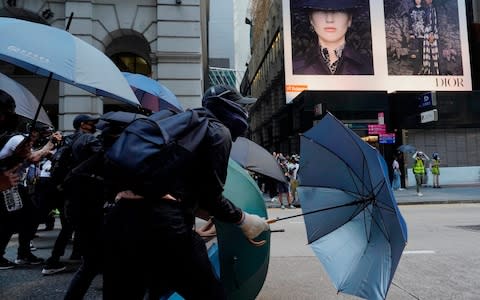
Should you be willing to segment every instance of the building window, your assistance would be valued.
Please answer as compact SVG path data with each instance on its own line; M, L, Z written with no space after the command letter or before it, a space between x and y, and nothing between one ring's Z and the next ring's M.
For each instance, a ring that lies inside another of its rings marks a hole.
M147 76L151 76L151 70L150 66L146 60L139 56L132 53L117 53L112 56L111 59L121 71L126 72L142 74Z

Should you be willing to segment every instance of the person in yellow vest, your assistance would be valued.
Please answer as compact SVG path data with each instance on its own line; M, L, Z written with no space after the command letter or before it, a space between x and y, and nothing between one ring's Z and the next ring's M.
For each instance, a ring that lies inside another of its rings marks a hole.
M413 172L415 177L416 183L416 187L417 195L421 197L424 195L420 192L420 188L422 184L422 179L424 175L425 171L425 156L423 152L419 151L418 151L412 156L414 157L415 161L413 168Z
M432 154L431 168L431 172L433 176L433 188L440 188L439 181L440 170L439 165L440 165L440 161L438 153L437 154L436 152Z

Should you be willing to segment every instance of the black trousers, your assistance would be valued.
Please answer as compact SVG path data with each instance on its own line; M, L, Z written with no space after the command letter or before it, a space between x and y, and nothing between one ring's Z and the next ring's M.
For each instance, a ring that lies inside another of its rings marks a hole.
M82 263L72 279L68 288L64 300L70 300L83 299L89 288L94 278L102 272L103 268L103 249L102 230L101 226L94 226L98 224L83 224L74 230L81 234L80 247L80 252L82 256Z
M0 212L0 255L5 255L5 250L13 234L18 232L19 245L17 255L21 257L27 256L31 253L30 248L30 242L33 238L36 231L37 220L34 207L30 199L23 189L23 187L19 187L23 203L23 206L20 210L12 212ZM0 201L4 201L1 197ZM4 205L1 202L0 205Z
M159 200L152 209L151 203L146 200L139 201L121 200L106 220L106 231L104 283L104 299L143 299L148 290L150 299L156 299L171 292L176 292L186 299L226 299L224 288L216 277L212 268L204 242L193 230L191 225L186 220L181 208L177 204Z
M22 256L24 257L30 253L30 247L29 243L31 239L31 229L24 223L28 220L25 213L24 209L13 212L8 213L0 216L0 253L2 257L5 253L6 248L13 234L18 232L19 243L18 250L18 256Z
M58 261L64 254L69 241L71 238L74 231L73 227L67 219L64 212L64 208L61 208L60 213L61 229L55 241L51 256L52 259ZM75 237L73 241L73 248L72 253L80 250L79 240L79 235L75 232Z

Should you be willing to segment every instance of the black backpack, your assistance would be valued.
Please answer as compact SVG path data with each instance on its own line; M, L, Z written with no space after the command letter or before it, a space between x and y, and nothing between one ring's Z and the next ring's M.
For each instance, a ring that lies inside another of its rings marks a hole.
M82 133L78 132L71 135L65 137L61 146L57 150L54 154L51 159L51 163L50 174L51 181L56 187L60 189L67 175L72 169L74 167L73 162L73 152L72 145L78 138Z
M195 151L201 143L207 131L208 125L208 113L203 107L176 114L171 111L164 110L156 113L147 118L135 120L127 127L112 146L106 153L106 176L121 189L125 190L130 189L138 192L147 194L153 190L156 194L167 193L168 187L173 184L177 173L185 171L195 156Z

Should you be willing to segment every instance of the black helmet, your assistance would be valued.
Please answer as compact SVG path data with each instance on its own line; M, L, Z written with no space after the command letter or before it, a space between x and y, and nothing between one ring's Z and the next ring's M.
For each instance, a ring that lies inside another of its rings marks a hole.
M332 11L345 10L349 10L361 7L358 0L334 0L336 1L328 0L303 0L296 4L304 9L313 10L328 10Z
M244 108L236 102L243 98L236 89L230 86L222 85L217 85L209 88L205 93L202 100L202 106L206 108L214 114L230 131L233 140L242 135L248 128L248 115Z
M11 115L15 113L15 111L16 105L14 100L11 95L6 92L5 91L0 89L0 114L7 115Z

